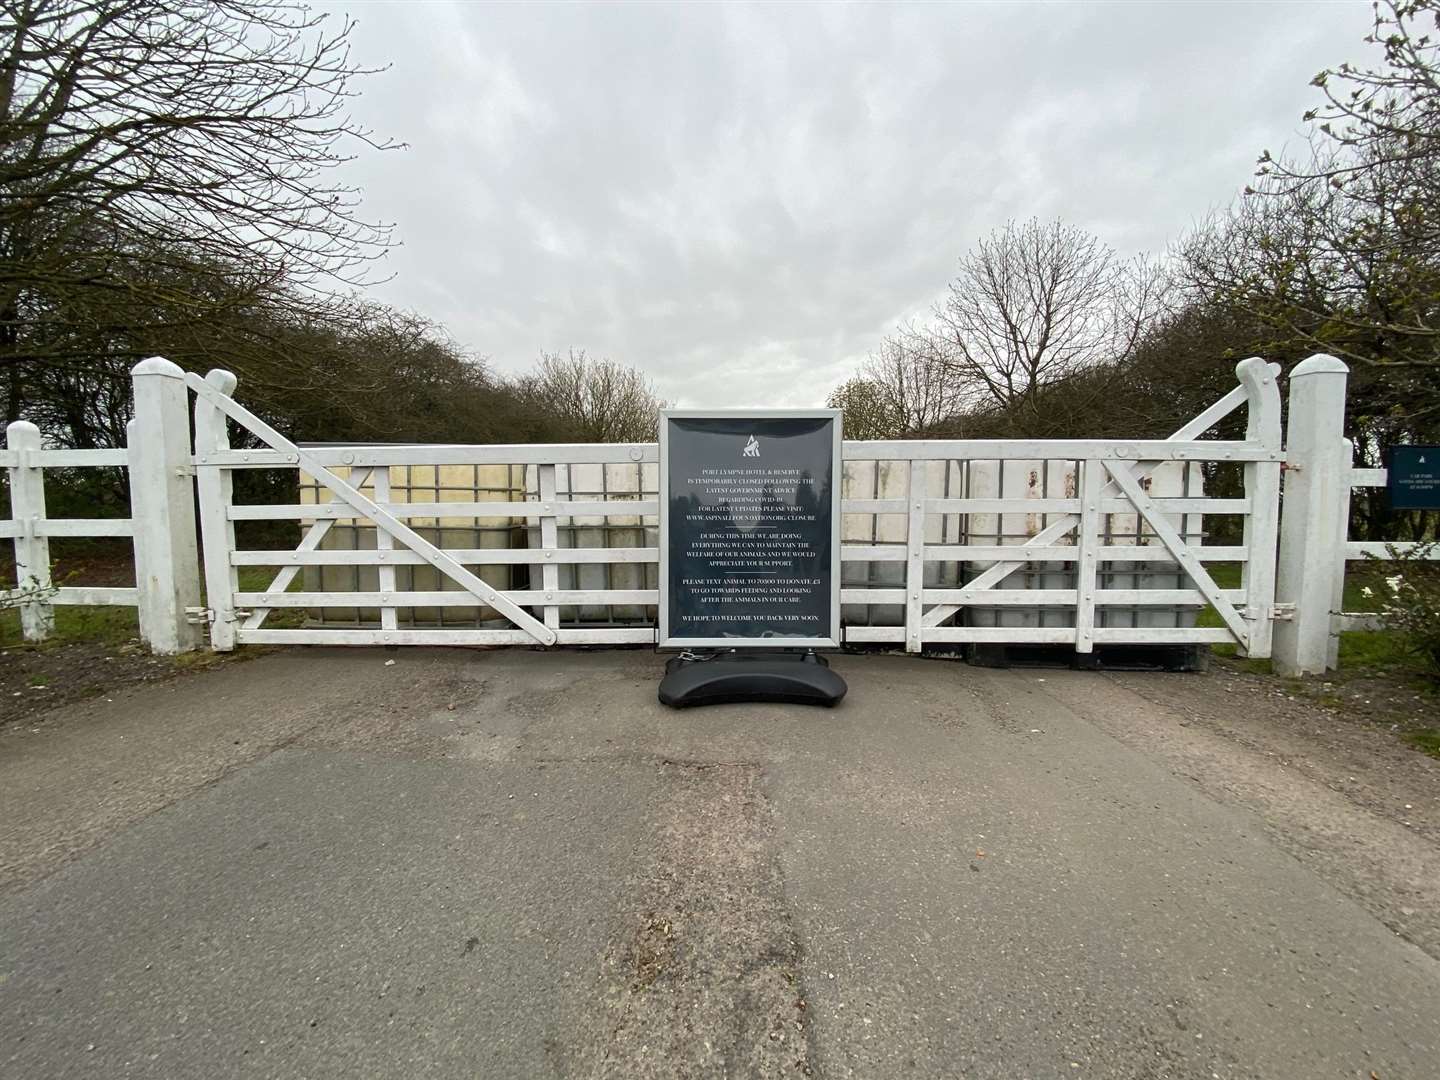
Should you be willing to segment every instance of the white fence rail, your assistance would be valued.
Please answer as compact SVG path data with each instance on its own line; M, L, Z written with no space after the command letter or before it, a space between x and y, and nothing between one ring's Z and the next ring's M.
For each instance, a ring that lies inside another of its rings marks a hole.
M6 598L20 606L25 635L35 641L50 632L57 604L128 604L139 608L142 636L159 652L191 649L205 628L216 650L248 643L653 644L659 512L655 444L299 446L236 401L234 375L217 371L202 379L158 358L137 365L129 451L46 449L32 424L11 424L0 462L9 472L12 515L0 530L16 546L17 586ZM893 644L914 652L935 644L1062 644L1083 653L1108 645L1233 643L1251 656L1275 655L1283 670L1321 670L1332 660L1345 560L1385 546L1350 542L1343 532L1350 487L1384 483L1383 470L1352 470L1343 432L1344 365L1316 356L1292 373L1290 440L1282 447L1276 367L1254 358L1237 366L1239 386L1165 440L930 440L846 443L842 601L845 642ZM45 514L44 469L126 467L134 503L130 519L52 519ZM50 537L134 537L137 572L134 588L56 587L50 578ZM235 472L250 469L292 470L310 501L258 506L234 502ZM294 523L300 542L280 551L239 545L249 523ZM1207 497L1200 479L1202 469L1229 469L1241 479L1239 492ZM1245 437L1228 441L1204 437L1242 406L1248 411ZM195 524L197 508L204 549L206 603L202 608ZM1216 563L1239 565L1240 586L1216 582ZM443 471L473 469L473 485L442 484ZM271 568L262 586L240 582L247 567ZM248 431L262 446L233 446L232 426ZM1282 538L1278 506L1283 461L1287 504ZM1214 611L1219 626L1194 625L1204 610Z
M16 587L3 595L7 605L19 606L23 636L29 641L41 641L53 632L55 606L135 606L142 638L158 653L175 653L198 645L197 629L186 622L185 611L199 600L188 408L184 387L169 377L174 366L163 360L145 360L134 369L135 417L128 425L128 448L102 449L44 448L40 430L26 420L10 424L0 462L8 473L11 516L0 524L0 535L13 539ZM128 471L132 517L56 519L47 516L44 469L122 468ZM127 587L54 585L49 539L62 538L133 538L136 586Z
M18 606L25 640L44 640L54 629L54 607L65 605L137 605L138 588L56 585L51 577L50 538L104 537L119 538L134 536L134 522L130 519L49 518L46 508L44 469L109 466L128 468L129 456L125 449L77 450L43 448L39 429L27 421L16 421L7 427L7 448L0 452L0 463L8 472L11 519L0 523L0 538L13 540L16 587L0 595L7 606Z

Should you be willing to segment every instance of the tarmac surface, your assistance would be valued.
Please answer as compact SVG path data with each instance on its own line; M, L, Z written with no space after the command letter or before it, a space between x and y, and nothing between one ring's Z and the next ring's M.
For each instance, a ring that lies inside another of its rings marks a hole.
M1147 686L1187 701L1215 677L976 669L960 663L882 655L834 658L851 691L838 710L755 705L672 712L654 700L663 660L647 651L406 650L295 650L67 709L0 740L0 1068L5 1077L1300 1077L1422 1078L1440 1076L1440 964L1421 927L1410 933L1385 904L1327 857L1309 861L1306 833L1249 798L1173 752L1184 712ZM1406 830L1394 847L1422 888L1435 850ZM1359 808L1324 819L1329 840L1382 827ZM1440 776L1417 763L1420 790Z

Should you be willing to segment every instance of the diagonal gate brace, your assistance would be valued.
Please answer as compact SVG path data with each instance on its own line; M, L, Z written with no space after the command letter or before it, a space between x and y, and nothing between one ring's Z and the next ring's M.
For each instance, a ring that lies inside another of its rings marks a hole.
M555 632L468 570L450 555L423 538L378 504L332 472L315 458L231 398L217 390L195 373L186 373L186 382L190 389L277 451L293 456L300 466L337 497L374 522L377 526L484 603L501 612L517 626L545 645L554 645L558 639Z
M1247 401L1247 389L1243 386L1238 386L1171 435L1167 441L1183 441L1196 438ZM1025 566L1023 562L999 561L963 586L961 592L978 592L991 588L1015 570ZM1074 530L1080 523L1080 515L1066 514L1019 546L1047 546ZM927 627L939 626L961 609L965 604L952 602L933 607L923 615L923 625ZM1148 461L1106 467L1113 477L1116 468L1122 468L1129 477L1143 479L1156 469L1162 462ZM1113 483L1106 485L1100 497L1112 497L1120 485ZM1241 365L1264 365L1264 361L1252 357ZM1272 376L1279 371L1279 365L1266 365Z
M300 553L317 549L336 522L336 518L323 518L315 521L307 531L295 550ZM265 593L281 593L287 590L302 568L298 565L290 565L281 568L267 588ZM270 608L257 607L243 624L243 628L248 630L260 628L270 613ZM375 470L371 468L362 469L357 482L350 485L358 488L367 483ZM332 491L330 502L336 502L336 497Z
M1248 648L1250 637L1249 626L1223 593L1189 545L1187 545L1151 498L1141 487L1128 467L1105 461L1105 468L1172 556L1211 604L1242 647Z

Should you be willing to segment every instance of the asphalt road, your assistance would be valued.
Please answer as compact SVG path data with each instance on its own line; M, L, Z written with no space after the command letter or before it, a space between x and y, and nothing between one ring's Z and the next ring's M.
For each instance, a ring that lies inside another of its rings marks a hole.
M837 711L751 705L672 713L654 702L660 660L648 652L289 652L65 711L0 744L0 1074L9 1077L593 1077L600 1076L1045 1077L1434 1077L1440 1074L1440 961L1395 931L1340 880L1303 862L1262 814L1209 791L1136 738L1116 738L1094 715L1126 716L1130 731L1175 720L1124 681L1093 673L981 670L954 663L882 656L837 658L852 692Z

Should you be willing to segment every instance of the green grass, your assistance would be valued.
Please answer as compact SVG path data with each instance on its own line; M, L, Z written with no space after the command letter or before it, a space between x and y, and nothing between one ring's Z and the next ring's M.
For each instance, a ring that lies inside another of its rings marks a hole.
M19 610L15 608L0 610L0 647L50 648L81 642L118 646L139 638L138 618L136 608L121 606L96 606L56 605L54 609L55 631L45 642L32 645L23 641ZM274 570L268 567L246 566L238 569L239 590L250 592L265 591L273 580ZM266 621L266 628L293 628L305 624L306 609L274 609ZM302 582L298 576L285 591L302 592Z
M1424 666L1403 644L1397 635L1383 631L1344 631L1340 639L1340 664L1342 668L1358 668L1421 672ZM1343 608L1349 612L1371 612L1379 610L1377 596L1364 593L1367 582L1375 579L1371 573L1362 572L1360 567L1353 567L1347 576L1343 596ZM1242 565L1237 563L1214 563L1207 567L1220 588L1229 590L1242 588ZM1197 626L1218 628L1225 625L1211 605L1198 612ZM1268 673L1271 669L1269 660L1250 660L1241 658L1237 661L1243 668L1253 673ZM1215 655L1235 658L1239 649L1236 645L1220 644L1211 647Z
M53 647L78 642L92 642L119 645L138 637L138 622L136 609L127 607L90 607L65 605L55 607L55 633L37 647ZM24 644L21 632L20 615L17 609L0 610L0 647L17 647Z
M1427 728L1405 733L1404 738L1418 749L1434 757L1440 758L1440 729L1432 728Z

